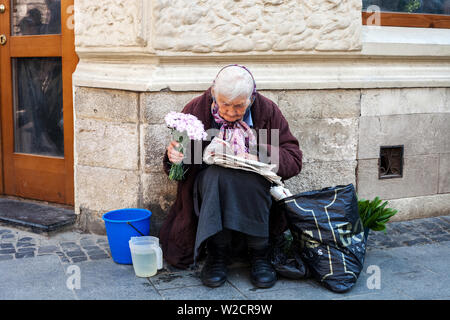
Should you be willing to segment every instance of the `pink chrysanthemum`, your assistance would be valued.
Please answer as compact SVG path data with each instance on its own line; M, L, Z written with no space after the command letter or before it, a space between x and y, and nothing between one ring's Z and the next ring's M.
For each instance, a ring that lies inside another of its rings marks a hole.
M172 131L172 135L175 140L179 143L179 147L177 150L182 153L184 153L184 150L187 146L187 137L191 140L205 140L207 137L207 133L205 132L203 123L194 116L194 115L182 113L178 113L173 111L168 113L165 117L165 121L167 125ZM173 180L182 180L185 172L183 168L182 162L177 164L176 163L172 164L169 175L169 178Z
M203 123L194 116L194 115L182 113L178 113L173 111L168 113L165 117L165 121L168 127L177 131L181 133L185 132L188 137L192 140L205 140L207 137L207 133L205 132Z

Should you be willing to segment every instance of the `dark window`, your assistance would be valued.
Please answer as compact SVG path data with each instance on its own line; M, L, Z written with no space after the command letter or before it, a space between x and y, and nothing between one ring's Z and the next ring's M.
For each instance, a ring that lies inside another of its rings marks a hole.
M384 146L380 147L379 170L379 179L394 178L401 178L403 174L403 155L404 145L400 146Z

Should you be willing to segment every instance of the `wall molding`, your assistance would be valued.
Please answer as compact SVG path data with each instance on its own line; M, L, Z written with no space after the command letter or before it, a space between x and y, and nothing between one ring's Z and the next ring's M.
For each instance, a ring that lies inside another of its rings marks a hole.
M202 91L209 87L214 77L221 66L231 63L245 64L253 72L257 82L258 89L270 90L366 88L440 87L450 87L450 29L435 29L363 26L363 49L359 52L332 52L291 54L287 52L270 55L262 54L258 55L245 53L223 54L187 54L183 56L159 52L150 53L143 48L77 48L80 61L73 76L74 86L81 86L141 91L158 91L162 90L183 91Z

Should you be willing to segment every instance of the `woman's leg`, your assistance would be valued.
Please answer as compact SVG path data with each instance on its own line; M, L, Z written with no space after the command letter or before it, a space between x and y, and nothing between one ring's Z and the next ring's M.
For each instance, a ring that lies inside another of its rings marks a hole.
M197 228L195 248L195 258L202 251L205 240L216 234L224 229L229 229L234 231L261 237L269 235L269 218L272 201L270 193L270 183L264 178L255 173L242 170L238 170L212 165L200 173L194 186L194 204L198 203L195 211L199 218Z
M208 238L206 243L207 251L207 258L201 272L201 279L204 285L211 287L217 287L221 285L226 281L227 275L227 264L229 263L230 255L231 231L227 229L223 229L223 230Z
M267 237L259 237L255 236L247 235L247 241L249 249L253 249L260 250L268 247L269 243L269 238Z
M255 285L259 287L271 287L275 282L277 277L266 268L271 263L267 263L268 259L263 260L268 250L269 218L272 201L270 193L270 183L264 178L254 173L215 166L209 166L198 179L194 189L197 193L196 199L200 199L198 211L199 221L197 228L196 246L195 251L196 253L205 239L212 240L206 242L208 255L202 274L203 283L209 286L218 286L226 281L226 249L224 243L229 244L229 234L220 232L229 229L249 235L251 253L255 257L252 270L252 278Z
M208 242L212 242L217 246L229 246L231 243L232 236L231 234L231 230L227 229L224 229L221 231L209 238Z
M276 273L270 261L269 256L269 241L268 237L259 237L247 235L247 239L250 255L251 265L251 269L250 278L252 283L257 287L264 288L268 288L273 286L277 280Z

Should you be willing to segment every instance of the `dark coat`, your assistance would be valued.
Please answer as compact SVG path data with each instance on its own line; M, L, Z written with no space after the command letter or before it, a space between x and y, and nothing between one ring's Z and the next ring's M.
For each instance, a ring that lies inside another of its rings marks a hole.
M192 264L198 219L194 212L193 201L193 187L195 179L202 166L198 164L190 164L183 180L178 182L176 199L161 227L159 236L165 260L170 264L179 268L185 268ZM302 152L299 147L298 141L290 131L288 123L275 103L258 93L250 109L253 121L253 127L258 133L258 129L279 129L279 167L277 173L284 181L299 174L302 168ZM205 130L212 128L211 103L212 105L211 87L200 96L189 102L181 112L194 115L204 124ZM271 236L285 232L287 226L285 217L279 214L275 215L274 207L272 205L269 226ZM171 167L166 150L163 162L164 171L168 174ZM275 147L270 146L270 134L268 134L267 148L269 153L276 152ZM202 144L203 150L211 142L205 140ZM259 141L259 134L255 135Z

